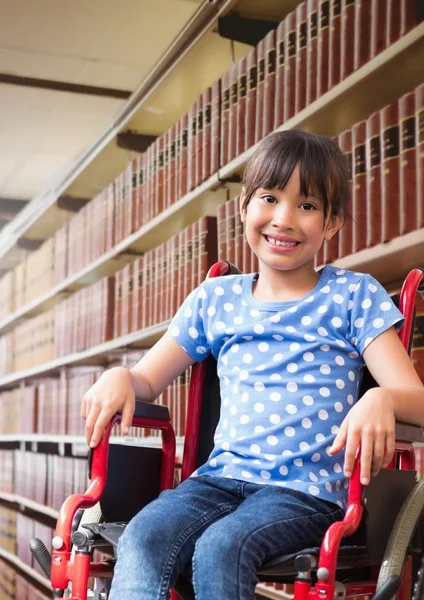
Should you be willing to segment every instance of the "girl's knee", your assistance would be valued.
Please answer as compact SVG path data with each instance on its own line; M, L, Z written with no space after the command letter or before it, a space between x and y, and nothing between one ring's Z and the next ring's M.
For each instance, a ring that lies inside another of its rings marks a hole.
M196 542L193 558L193 565L194 569L201 567L202 569L207 568L213 569L224 568L233 562L240 550L240 545L238 541L238 536L231 535L229 531L224 531L218 522L207 529Z

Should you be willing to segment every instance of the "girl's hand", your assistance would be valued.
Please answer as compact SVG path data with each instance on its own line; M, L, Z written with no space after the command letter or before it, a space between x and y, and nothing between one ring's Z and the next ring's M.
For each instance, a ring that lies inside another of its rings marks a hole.
M117 412L122 412L121 428L126 435L133 418L135 403L135 396L132 384L131 374L128 369L121 367L117 367L104 372L96 383L87 391L82 400L81 415L86 421L86 436L87 444L93 448L97 446L101 439L106 426Z
M329 451L329 455L334 455L346 447L344 467L344 473L347 478L352 475L357 448L361 444L361 470L360 476L362 485L367 485L370 481L371 476L377 475L381 468L386 467L390 462L393 456L395 447L395 416L390 391L379 388L373 388L364 394L364 395L350 411L344 420Z

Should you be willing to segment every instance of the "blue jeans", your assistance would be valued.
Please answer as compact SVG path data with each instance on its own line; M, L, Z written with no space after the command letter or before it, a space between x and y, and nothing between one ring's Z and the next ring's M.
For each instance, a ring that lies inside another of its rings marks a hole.
M256 572L263 562L280 554L296 552L307 547L320 545L325 532L332 523L343 518L343 511L335 504L329 503L295 490L269 485L262 485L218 477L203 476L188 479L174 490L167 490L137 514L129 524L119 542L117 563L111 589L110 600L166 600L170 590L182 571L192 566L196 600L253 600L255 587L258 580Z

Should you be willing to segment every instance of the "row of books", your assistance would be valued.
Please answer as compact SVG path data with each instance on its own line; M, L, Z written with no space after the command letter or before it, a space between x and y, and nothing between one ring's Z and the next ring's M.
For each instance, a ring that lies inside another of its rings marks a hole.
M49 600L50 596L41 592L32 584L16 572L15 568L10 566L0 558L0 600Z

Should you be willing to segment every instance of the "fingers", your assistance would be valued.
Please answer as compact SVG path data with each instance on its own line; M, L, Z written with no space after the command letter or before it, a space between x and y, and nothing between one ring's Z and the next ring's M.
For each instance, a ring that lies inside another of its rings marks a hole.
M86 403L86 440L88 445L91 446L92 438L95 425L98 417L101 411L102 407L100 402L96 400L87 400Z
M332 445L329 450L329 455L331 456L341 451L346 443L348 426L348 422L345 418L334 440Z
M124 406L122 411L121 426L122 431L124 435L128 435L130 425L131 427L134 411L134 402L127 401Z
M383 460L382 467L384 468L388 466L392 460L394 455L395 449L395 436L394 431L392 431L386 436L385 447L385 454Z
M356 455L358 447L361 441L361 435L359 430L355 428L350 428L347 433L346 446L345 458L344 467L344 473L346 477L351 477L353 471L355 460Z
M92 426L92 431L89 443L90 447L92 448L96 447L101 440L105 429L108 424L111 420L115 413L116 412L108 407L103 407L97 414ZM90 416L91 419L91 413Z

